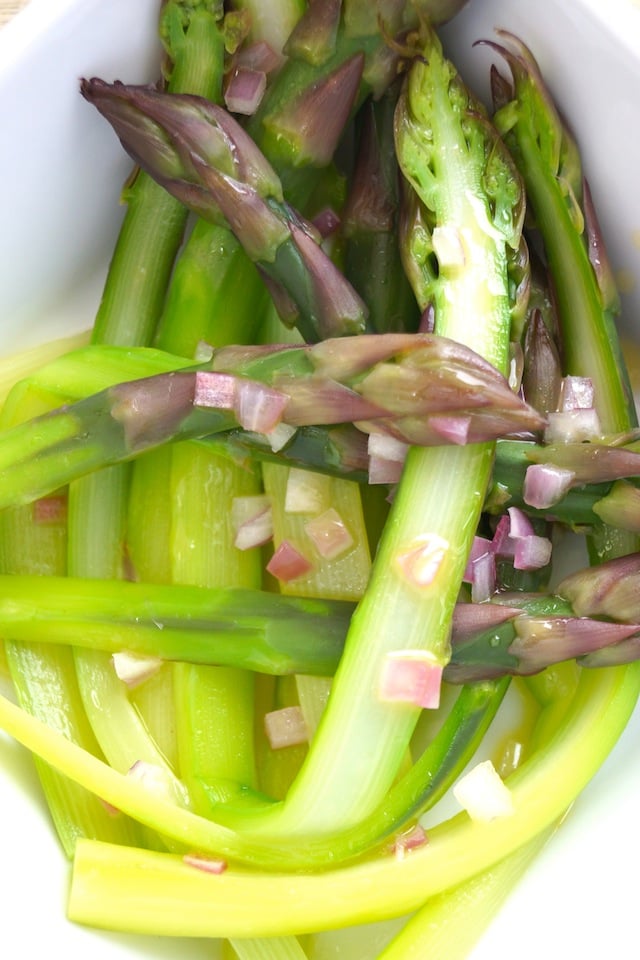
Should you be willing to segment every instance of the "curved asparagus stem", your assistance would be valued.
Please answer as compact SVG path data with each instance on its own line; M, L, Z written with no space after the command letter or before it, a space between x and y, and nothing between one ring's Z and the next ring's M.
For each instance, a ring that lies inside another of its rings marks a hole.
M78 846L69 909L71 919L98 926L112 923L117 929L170 933L189 931L195 936L279 936L305 929L318 930L405 914L421 906L429 897L458 884L502 859L556 821L598 769L627 723L640 685L640 669L636 666L585 672L580 681L578 692L546 750L537 752L507 779L515 807L513 815L485 823L472 822L463 813L429 831L429 842L401 860L389 856L318 874L281 873L276 876L229 869L216 878L186 866L179 858L82 841ZM13 721L1 700L3 725ZM246 908L248 901L255 905L248 918ZM545 789L546 783L554 783L554 790Z

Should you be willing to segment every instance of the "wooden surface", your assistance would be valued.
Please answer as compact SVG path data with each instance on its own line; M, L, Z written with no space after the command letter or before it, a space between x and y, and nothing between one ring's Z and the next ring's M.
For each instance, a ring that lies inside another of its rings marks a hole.
M10 19L23 7L27 5L28 0L0 0L0 27Z

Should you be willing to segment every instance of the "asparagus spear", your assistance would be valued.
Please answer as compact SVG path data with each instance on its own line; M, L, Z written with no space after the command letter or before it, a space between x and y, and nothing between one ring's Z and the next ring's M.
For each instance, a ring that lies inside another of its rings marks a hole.
M345 601L281 595L238 587L214 588L105 581L87 582L75 577L49 577L45 582L28 575L0 576L0 626L5 635L29 642L55 643L65 640L71 645L116 654L121 653L206 664L219 663L279 676L298 673L331 677L338 667L355 604ZM634 651L627 659L637 659L640 612L634 593L639 578L637 554L574 575L558 587L558 594L501 594L497 603L481 604L458 602L453 613L450 661L444 669L444 680L457 684L509 675L532 675L546 666L575 658L584 658L587 665L595 661L595 653L614 662L627 662L619 651Z
M225 111L205 99L165 94L150 88L105 83L96 79L82 82L81 91L113 125L128 153L172 194L205 219L229 225L249 255L271 281L282 286L293 315L286 318L290 325L297 325L308 341L363 332L366 312L363 304L317 243L314 231L284 202L281 184L274 170L237 122Z
M4 433L0 503L25 503L97 468L124 461L169 441L199 437L239 426L269 434L281 421L295 427L304 425L357 422L366 430L386 432L414 443L447 443L449 435L441 429L442 418L459 417L471 442L540 423L539 415L516 397L500 374L471 351L453 342L427 335L376 335L303 347L226 347L215 353L210 370L172 372L120 384Z

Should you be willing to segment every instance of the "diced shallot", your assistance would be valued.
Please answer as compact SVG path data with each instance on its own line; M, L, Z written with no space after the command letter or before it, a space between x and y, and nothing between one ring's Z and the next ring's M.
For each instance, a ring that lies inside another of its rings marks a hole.
M551 464L531 464L526 470L523 488L523 498L525 503L537 509L547 509L560 501L571 488L575 475L573 471L561 468Z
M287 480L284 509L286 513L295 514L317 514L328 507L330 500L330 487L331 481L329 477L315 472L297 468L290 468Z
M534 529L530 520L524 511L516 507L510 507L507 512L509 519L509 536L513 539L517 539L529 536L534 534Z
M152 793L160 798L181 806L188 806L188 797L186 789L182 783L165 768L159 765L142 760L137 760L127 772L127 776L132 780L140 783Z
M439 708L443 667L429 651L409 649L391 652L387 654L382 666L379 687L379 699L386 702L400 702L427 709L435 709Z
M238 66L268 73L278 68L283 63L283 57L276 52L271 45L264 40L260 40L250 44L243 45L238 51L236 57L236 63Z
M228 110L233 113L250 116L255 113L265 93L267 80L266 73L263 71L244 66L239 66L233 72L226 87L224 95L225 103Z
M496 585L496 568L495 555L492 551L488 551L480 556L471 563L472 570L470 579L472 599L473 603L481 603L488 600L492 596L495 591Z
M396 555L396 563L406 581L421 589L430 586L433 582L449 549L449 544L445 539L434 533L429 533L417 537Z
M153 656L147 656L126 651L117 651L112 656L112 661L117 677L131 689L141 684L159 671L163 662L161 658Z
M52 495L36 500L33 504L33 519L36 524L43 524L59 522L65 520L67 515L67 499L66 495Z
M237 384L236 399L234 406L239 423L246 430L266 434L270 434L280 422L289 398L281 392L272 389L256 381L248 380L239 380Z
M207 873L218 875L222 874L227 869L227 863L225 860L206 857L194 854L185 854L182 861L189 866L193 867Z
M275 551L266 568L271 575L283 582L289 582L307 574L313 569L313 564L287 540L283 540Z
M306 522L304 529L313 543L316 550L324 559L330 560L335 559L345 553L352 547L354 542L353 537L340 514L334 508L330 508L318 516Z
M270 498L266 495L237 496L232 500L231 515L231 520L235 533L234 545L240 550L244 550L261 545L269 541L273 535L273 516Z
M567 376L563 378L561 386L561 410L568 411L582 409L589 409L594 407L594 388L591 378L576 376Z
M422 826L418 823L405 832L398 835L393 843L392 850L397 860L403 860L409 851L424 846L428 841L427 833Z
M313 218L312 222L318 231L323 240L335 233L341 222L340 216L332 208L328 207L322 210Z
M369 458L368 473L369 484L397 483L400 479L407 453L409 448L407 444L395 438L385 434L373 432L368 434L367 449Z
M513 563L515 569L526 571L536 570L546 566L551 560L552 544L548 538L533 534L516 540Z
M285 747L302 744L308 741L308 732L301 707L296 705L265 713L264 721L265 733L272 749L281 749Z
M286 423L280 422L274 429L267 434L266 437L273 452L277 452L283 449L297 432L297 428Z
M429 418L429 425L437 434L450 443L460 445L466 444L471 424L470 418L461 416L435 416Z
M489 822L497 818L511 815L514 811L513 799L511 792L501 779L491 761L487 760L479 763L474 767L453 786L453 793L457 801L467 812L472 820L483 822Z
M488 600L495 591L496 575L495 555L492 541L476 535L473 541L462 580L472 585L472 602L479 603Z
M473 540L466 567L463 577L463 581L471 583L473 580L473 564L483 556L493 551L493 542L487 538L475 536Z
M581 442L598 439L602 434L601 426L596 408L579 408L575 409L549 413L547 419L547 426L544 433L544 439L546 443Z

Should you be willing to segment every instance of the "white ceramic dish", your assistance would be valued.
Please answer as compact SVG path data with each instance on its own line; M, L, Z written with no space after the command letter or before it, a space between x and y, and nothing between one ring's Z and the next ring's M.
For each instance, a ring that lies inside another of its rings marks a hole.
M78 95L78 78L86 74L135 82L153 78L157 54L155 31L158 0L33 0L28 9L0 33L0 182L3 186L3 209L0 221L0 348L3 353L91 325L119 220L118 193L129 166L107 126ZM488 51L471 47L473 40L491 36L495 25L514 30L532 47L578 137L612 257L624 290L624 326L631 333L638 328L640 261L640 191L636 186L640 161L640 134L637 120L640 97L640 6L633 0L609 0L604 13L596 0L474 0L444 36L467 78L485 91ZM631 862L640 839L637 805L640 794L640 717L637 713L621 742L474 950L472 960L496 960L517 953L520 960L542 957L633 957L637 907ZM54 948L67 960L180 957L189 960L213 957L212 944L106 934L74 927L64 920L67 872L39 797L31 761L24 751L0 734L0 881L3 941L17 958Z

